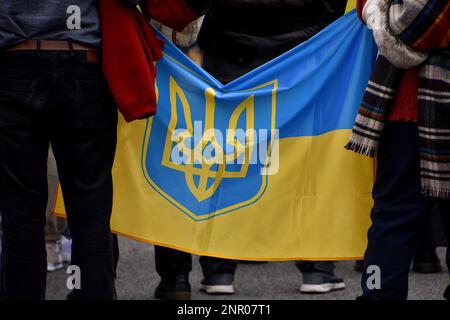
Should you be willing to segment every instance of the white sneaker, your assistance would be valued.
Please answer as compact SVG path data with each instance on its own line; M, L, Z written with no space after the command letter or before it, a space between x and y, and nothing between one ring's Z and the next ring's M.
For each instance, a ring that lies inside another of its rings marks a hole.
M224 294L229 295L234 294L235 292L233 284L234 278L234 274L228 273L220 273L222 274L217 274L209 277L202 280L200 286L200 290L207 293L207 294L218 295Z
M233 294L235 293L234 286L232 285L211 285L201 284L200 286L200 290L208 294L215 295L229 294Z
M46 241L47 261L47 271L49 272L53 272L61 269L64 267L63 263L63 259L60 253L59 243L55 242L49 242L51 241L47 242Z
M301 286L300 291L303 293L308 293L312 294L315 293L319 294L322 293L326 293L337 290L341 290L346 287L345 283L343 279L335 276L334 272L328 272L330 273L322 272L316 272L303 272L303 283Z
M300 291L303 293L327 293L333 291L345 289L345 283L341 282L339 283L333 283L313 284L302 284Z

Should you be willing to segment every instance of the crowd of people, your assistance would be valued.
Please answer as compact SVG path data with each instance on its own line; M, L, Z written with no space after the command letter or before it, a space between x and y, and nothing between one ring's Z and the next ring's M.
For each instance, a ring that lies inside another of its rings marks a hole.
M152 34L140 21L142 16L134 7L139 4L145 16L184 52L222 83L226 84L308 40L344 14L347 0L167 0L61 1L45 0L32 5L23 0L0 2L0 208L3 224L3 248L0 260L0 299L45 299L46 272L62 269L64 261L78 265L83 270L82 287L71 292L70 299L116 299L114 279L119 255L117 236L111 234L109 223L113 196L111 174L116 142L117 105L128 121L154 114L154 93L143 93L138 87L116 85L128 79L118 77L144 66L130 58L122 71L114 63L134 53L139 44L129 42L133 49L113 40L111 34L117 31L107 19L114 14L124 18L115 22L117 28L148 35ZM357 10L361 21L373 29L379 55L358 115L348 149L377 158L376 182L373 188L374 206L371 213L372 225L368 234L368 245L364 260L355 263L355 269L362 272L362 299L406 299L408 292L408 274L412 260L415 272L436 273L442 269L435 247L445 244L444 233L449 234L450 222L448 200L450 193L449 155L450 109L450 6L449 2L421 1L357 0ZM192 267L192 255L177 250L155 246L156 270L161 279L154 296L160 299L191 299L189 277ZM345 280L335 274L335 261L297 261L296 265L303 276L302 293L324 293L345 288ZM199 287L209 294L234 294L234 275L239 262L211 257L199 257L204 278ZM65 198L68 223L51 215L59 179ZM81 8L82 28L74 30L66 29L66 7L75 4ZM381 286L375 290L368 287L366 267L377 265L382 271ZM155 59L162 54L159 42L150 37L151 55ZM387 18L384 24L375 25L374 13ZM153 72L138 81L153 81ZM104 50L102 71L100 49Z

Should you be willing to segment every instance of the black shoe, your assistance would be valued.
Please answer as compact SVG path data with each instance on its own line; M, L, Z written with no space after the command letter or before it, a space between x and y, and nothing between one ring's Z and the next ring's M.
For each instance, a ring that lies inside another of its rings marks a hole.
M335 276L334 273L313 271L311 272L303 272L303 282L300 290L302 293L317 294L327 293L332 291L344 289L346 287L345 283L343 279Z
M444 294L444 298L448 301L450 301L450 284L446 289Z
M364 270L364 260L357 260L356 262L355 260L354 269L357 273L358 272L362 273Z
M210 276L206 277L201 281L200 290L208 294L221 295L227 295L234 294L234 288L233 284L234 278L234 274L228 273L223 273L221 274L217 274Z
M66 296L66 300L71 300L69 301L75 300L74 293L74 292L72 289ZM113 299L111 300L117 300L117 293L115 288L114 290Z
M413 261L413 271L419 273L429 274L434 273L438 273L442 272L442 268L439 257L437 256L435 248L430 248L428 249L416 250Z
M158 286L155 291L154 296L156 299L169 300L191 300L191 287L189 283L189 278L188 274L179 274L174 277L166 278L162 278Z

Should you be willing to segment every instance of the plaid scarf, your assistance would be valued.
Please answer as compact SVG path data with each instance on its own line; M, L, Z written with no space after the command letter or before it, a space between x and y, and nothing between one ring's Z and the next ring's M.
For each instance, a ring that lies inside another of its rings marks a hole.
M418 96L419 114L419 131L421 162L421 180L423 195L431 197L450 198L450 33L450 3L446 0L394 0L390 1L380 0L360 0L359 13L362 18L373 23L378 23L378 29L374 29L374 36L380 51L371 79L368 85L354 125L351 139L345 148L367 156L375 156L381 136L405 68L418 67L420 76ZM370 18L370 11L381 14L381 24L372 14ZM373 11L374 6L379 9Z

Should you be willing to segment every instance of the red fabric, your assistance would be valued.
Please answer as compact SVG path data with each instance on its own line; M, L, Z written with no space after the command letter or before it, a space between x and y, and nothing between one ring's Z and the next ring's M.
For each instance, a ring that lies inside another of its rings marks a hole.
M102 35L103 69L111 91L120 111L127 122L152 116L156 113L156 97L154 86L156 71L154 62L162 57L163 42L157 38L143 16L137 9L124 7L119 0L100 0L100 4ZM183 0L144 0L144 6L151 17L159 21L163 21L171 26L182 28L197 17L187 6Z
M191 22L198 18L198 17L189 7L184 0L144 0L143 9L149 16L167 26L180 32Z
M362 15L364 7L366 4L367 0L357 0L356 4L356 8L357 12L358 15L361 20L362 21L364 22Z
M403 77L395 98L393 108L388 118L389 121L401 121L418 122L418 103L417 99L418 95L419 79L418 68L414 68L406 71Z

